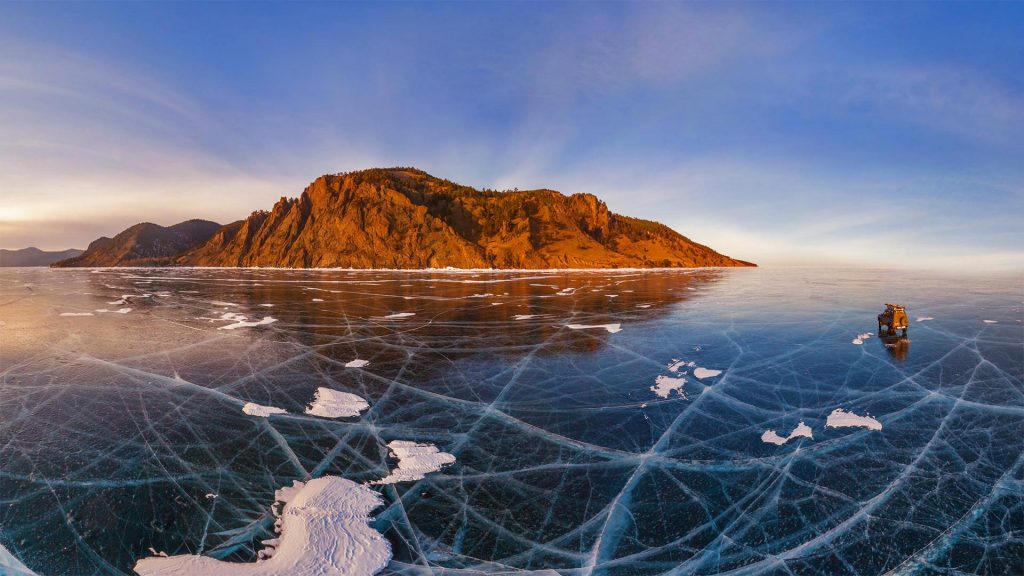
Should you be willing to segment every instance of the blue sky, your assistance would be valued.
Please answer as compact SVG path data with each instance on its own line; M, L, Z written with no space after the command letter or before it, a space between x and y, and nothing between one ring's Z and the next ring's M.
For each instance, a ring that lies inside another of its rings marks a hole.
M418 2L308 4L4 3L0 15L0 247L78 248L144 219L167 225L196 216L226 223L299 192L319 174L377 166L414 165L438 176L479 187L595 192L616 212L658 220L729 255L766 264L913 265L934 268L1024 269L1024 3L662 3Z

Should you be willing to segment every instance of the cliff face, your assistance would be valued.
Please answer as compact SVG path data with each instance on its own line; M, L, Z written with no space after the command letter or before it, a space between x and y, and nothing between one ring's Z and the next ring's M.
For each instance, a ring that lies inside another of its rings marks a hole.
M204 243L222 226L218 223L202 220L190 220L169 227L165 227L150 223L141 223L131 227L111 238L102 237L92 242L84 253L72 258L53 263L52 267L91 267L169 265L172 259Z
M590 194L563 195L549 190L514 192L480 191L436 178L415 169L375 169L317 178L297 199L282 199L268 212L256 212L245 220L221 228L206 243L173 259L177 265L216 266L402 268L446 267L471 268L562 268L750 266L685 238L662 224L611 214L605 204Z

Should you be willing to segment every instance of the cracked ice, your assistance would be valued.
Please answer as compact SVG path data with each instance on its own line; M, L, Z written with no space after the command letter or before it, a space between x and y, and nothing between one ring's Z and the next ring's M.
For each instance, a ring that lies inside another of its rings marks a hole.
M0 279L0 573L56 575L128 574L154 552L256 566L281 555L290 528L276 532L278 490L323 479L346 489L303 513L333 515L348 494L379 498L381 506L337 523L391 549L382 574L412 575L467 573L598 575L980 573L1024 573L1024 396L1020 288L1008 279L902 274L898 284L862 271L732 270L531 272L449 271L394 272L178 269L4 269ZM896 293L913 303L912 341L872 335L851 346L851 337L875 328L877 310ZM686 379L686 394L651 391L658 378ZM338 418L305 413L310 404L346 409ZM404 469L426 471L394 484L372 484ZM307 288L330 292L330 305L312 302ZM131 313L60 316L130 306Z

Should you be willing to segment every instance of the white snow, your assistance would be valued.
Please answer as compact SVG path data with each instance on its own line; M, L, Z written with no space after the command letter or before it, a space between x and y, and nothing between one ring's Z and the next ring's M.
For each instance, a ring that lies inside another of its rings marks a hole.
M274 307L275 305L271 303L261 303L263 304L259 304L259 306L264 307Z
M237 321L231 324L219 327L218 330L231 330L239 328L267 325L278 321L275 318L268 316L258 321L247 321L245 316L241 316L241 319L235 318Z
M858 334L856 338L852 340L852 343L856 345L862 345L864 341L870 338L873 333L869 332L865 332L867 333Z
M668 398L671 392L675 391L679 395L685 397L683 387L686 382L686 378L674 378L662 375L660 375L656 378L655 385L650 387L650 390L654 392L658 396L662 398Z
M844 427L862 427L874 430L882 430L882 424L877 420L870 416L860 416L846 411L841 408L837 408L827 417L826 426L835 428Z
M384 316L382 317L385 319L393 319L404 318L408 317L415 316L415 313L407 312L402 312L400 313L396 313Z
M989 324L994 324L999 322L995 320L994 320L983 320L983 322Z
M473 294L469 296L466 297L468 298L482 298L491 297L495 295L491 293L479 293L477 294Z
M530 319L535 318L539 315L529 314L522 314L520 315L514 315L513 318L515 320L526 320Z
M688 362L684 360L680 359L673 359L671 363L667 367L668 370L675 373L680 371L681 368L686 367L694 367L696 366L695 362Z
M140 576L280 576L310 574L321 576L370 576L383 569L391 558L390 544L383 536L368 525L370 512L384 503L380 495L370 488L336 476L326 476L304 482L295 481L292 487L281 488L276 493L277 500L283 504L274 527L281 537L263 542L268 546L259 552L260 559L250 563L226 562L205 556L187 555L145 558L136 563L134 569Z
M90 312L64 312L59 314L61 316L69 317L90 316L94 316L94 314Z
M610 333L616 333L621 331L621 324L617 323L612 324L596 325L568 324L566 327L573 330L590 329L604 329Z
M380 480L372 482L372 484L393 484L398 482L419 480L424 478L426 474L440 470L443 465L454 463L456 459L452 454L441 452L435 445L401 440L394 440L388 444L390 451L399 461L398 466L386 477Z
M348 368L359 368L367 366L369 364L369 360L355 359L346 363L344 366Z
M319 298L312 298L311 301L314 302L324 302L324 300Z
M652 305L650 304L640 304L642 305L637 305L634 307L639 308L648 308Z
M934 320L934 318L930 317L920 317L915 320L918 322L922 322L932 320Z
M354 394L334 390L329 388L318 387L314 400L307 408L305 412L308 414L327 418L348 417L358 416L362 411L367 409L369 405L364 399Z
M702 367L696 367L693 371L693 375L699 379L714 377L720 375L722 371L720 370L707 369Z
M812 429L801 420L796 428L788 435L784 437L780 436L773 430L768 430L763 433L761 440L766 443L770 443L778 445L782 445L791 440L800 437L805 437L813 440Z
M249 402L242 407L243 412L249 415L261 417L267 417L273 414L278 414L287 413L286 409L270 406L261 405Z

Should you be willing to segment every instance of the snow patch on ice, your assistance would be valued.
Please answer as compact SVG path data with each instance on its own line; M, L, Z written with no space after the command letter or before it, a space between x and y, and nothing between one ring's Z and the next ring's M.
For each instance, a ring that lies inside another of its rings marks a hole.
M381 496L370 488L336 476L326 476L304 482L295 481L292 487L283 487L276 492L276 500L283 503L279 512L275 506L275 528L281 537L263 542L268 546L259 552L259 560L249 563L227 562L205 556L187 555L145 558L136 563L134 569L140 576L281 576L303 574L316 574L322 576L370 576L383 569L391 558L390 544L381 534L369 526L369 513L383 503Z
M860 416L850 412L846 411L841 408L837 408L827 417L826 426L835 428L844 427L862 427L874 430L882 430L882 423L870 416Z
M397 319L410 317L415 316L415 313L409 312L400 312L402 313L397 313L386 315L381 318L385 319Z
M372 484L392 484L405 481L414 481L423 479L426 474L440 470L442 466L453 463L457 460L454 455L440 451L437 447L431 444L400 440L395 440L388 444L390 451L399 461L398 466L385 478L372 482Z
M367 360L359 359L355 359L346 363L344 366L348 368L359 368L367 366L370 362Z
M702 367L696 367L693 371L693 375L699 379L709 378L718 376L723 372L720 370L707 369Z
M682 368L687 367L695 367L696 363L692 361L688 362L682 359L673 359L667 367L668 371L675 373L679 372Z
M59 314L60 316L71 317L90 316L94 316L93 312L64 312Z
M271 316L264 316L263 320L259 320L251 322L247 320L245 316L239 315L233 315L240 318L233 318L229 319L225 318L221 320L233 320L237 322L216 328L219 330L233 330L239 328L251 328L255 326L265 326L279 321Z
M273 414L280 414L287 413L286 409L270 406L261 405L249 402L242 407L242 411L248 415L262 417L267 417Z
M621 331L621 323L611 323L613 324L595 325L569 324L566 327L573 330L592 329L604 329L610 333L616 333Z
M805 437L809 439L813 439L812 431L810 427L806 425L803 421L800 421L796 428L788 435L784 437L779 435L773 430L767 430L762 434L761 439L764 442L778 445L782 445L793 439L800 437Z
M858 334L856 338L852 340L852 344L858 345L862 345L864 341L870 338L874 334L870 332L865 332L867 333Z
M369 405L364 399L354 394L334 390L329 388L318 387L314 400L306 409L307 414L328 418L349 417L358 416L362 411L367 409Z
M515 320L525 320L532 319L538 317L538 315L532 314L521 314L519 315L514 315L513 318Z
M657 395L662 398L668 398L673 391L685 398L685 394L682 389L687 380L684 378L673 378L668 376L660 375L655 379L655 385L649 388Z
M918 322L921 322L933 320L935 319L932 317L919 317L915 320Z
M999 322L995 320L986 320L988 319L982 321L985 323L990 324L995 324Z

